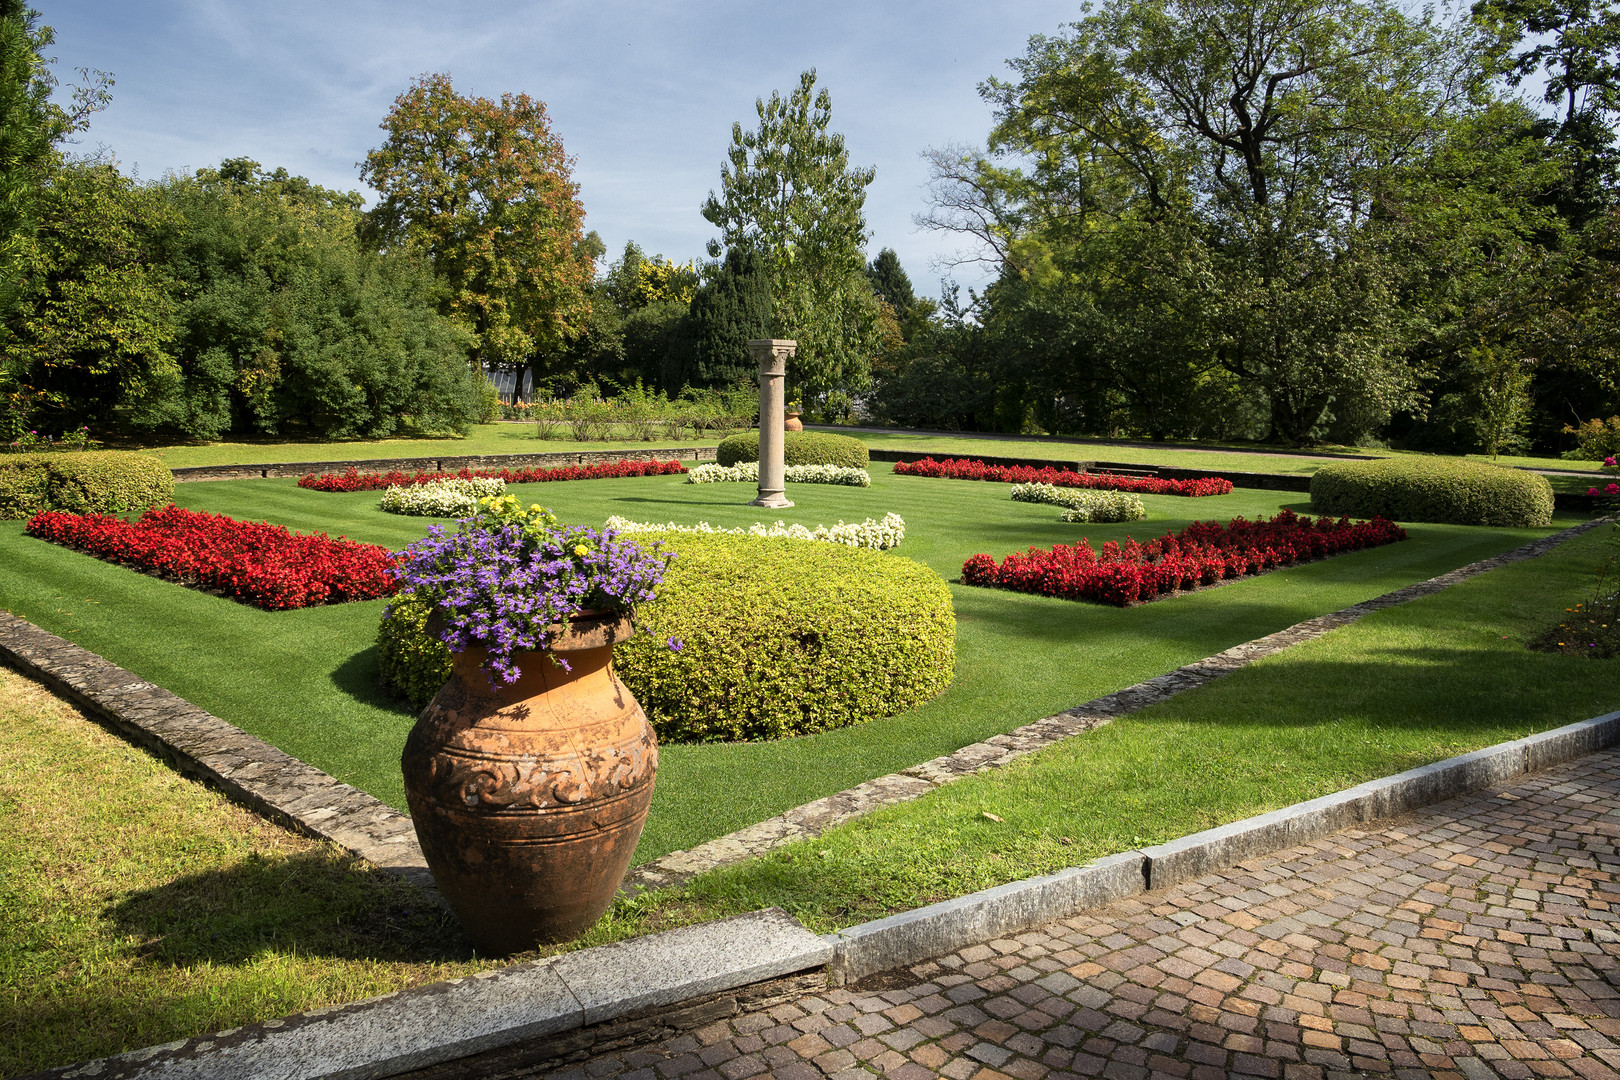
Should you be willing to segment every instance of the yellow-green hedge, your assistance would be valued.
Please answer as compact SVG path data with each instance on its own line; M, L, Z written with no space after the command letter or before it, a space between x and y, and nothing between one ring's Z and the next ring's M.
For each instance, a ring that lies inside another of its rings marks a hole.
M1311 506L1316 512L1363 517L1379 515L1394 521L1448 523L1505 527L1550 525L1555 501L1547 478L1527 471L1461 459L1400 456L1361 462L1337 462L1321 467L1310 481Z
M824 464L863 469L869 465L869 452L865 445L853 437L825 432L785 432L784 457L786 466ZM730 467L742 462L756 462L759 456L759 432L755 430L730 437L718 443L716 460L721 466Z
M953 676L955 623L949 590L942 579L927 567L906 558L829 543L730 535L637 534L637 541L662 539L678 554L656 599L636 614L640 633L616 649L615 669L646 711L660 739L679 741L765 740L822 731L892 715L920 705L947 688ZM425 635L426 603L403 596L390 605L378 635L380 674L385 684L420 708L449 676L449 654L442 644Z
M156 505L167 505L173 501L174 481L171 472L156 459L139 453L119 451L98 451L94 452L0 455L0 519L23 519L48 509L81 513L122 513Z

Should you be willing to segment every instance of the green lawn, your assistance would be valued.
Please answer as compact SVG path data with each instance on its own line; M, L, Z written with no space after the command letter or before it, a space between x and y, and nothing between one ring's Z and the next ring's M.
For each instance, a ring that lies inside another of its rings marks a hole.
M909 713L826 734L774 743L667 747L639 862L710 839L805 802L1015 727L1277 629L1505 550L1545 531L1421 525L1408 541L1129 610L952 586L959 623L957 680L942 697ZM25 537L18 522L0 525L0 605L109 658L395 806L404 806L397 762L411 716L375 692L373 637L382 601L274 614L188 590ZM1242 490L1217 498L1146 497L1152 519L1128 525L1067 526L1053 507L1010 502L1006 485L893 476L887 466L874 466L870 489L793 484L797 507L779 516L811 525L900 512L909 532L901 551L953 580L966 556L982 551L999 556L1032 544L1154 536L1194 520L1270 514L1285 505L1304 511L1303 496ZM398 546L423 534L427 521L381 514L375 493L334 494L303 491L288 479L181 484L176 496L182 505ZM675 476L527 485L517 494L553 506L565 520L597 524L614 512L639 520L744 524L761 519L746 485L687 485Z
M1594 568L1617 540L1611 529L1574 540L1540 559L1509 565L1273 655L1212 683L996 770L964 780L742 864L701 875L682 889L620 906L618 923L598 928L599 939L777 905L821 932L1169 839L1333 792L1364 781L1620 708L1620 662L1533 652L1525 647L1562 609L1590 595Z

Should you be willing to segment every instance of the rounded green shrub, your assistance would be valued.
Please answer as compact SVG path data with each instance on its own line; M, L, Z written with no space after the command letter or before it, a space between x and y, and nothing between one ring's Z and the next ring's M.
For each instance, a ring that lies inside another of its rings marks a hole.
M155 458L134 452L99 451L95 452L25 454L0 456L0 519L22 519L47 510L83 513L122 513L156 505L167 505L173 501L174 485L172 473Z
M955 620L948 586L937 574L912 560L836 544L749 536L649 533L636 539L662 539L677 555L654 602L642 606L636 618L640 633L616 649L615 669L644 708L660 738L672 741L766 740L821 731L896 714L929 700L950 685L955 663ZM381 680L419 708L450 677L449 651L425 633L426 603L401 596L387 609L378 638Z
M1454 458L1392 457L1360 462L1336 462L1323 466L1310 479L1311 508L1320 513L1366 517L1380 515L1394 521L1447 523L1504 527L1550 525L1555 501L1547 478L1522 470Z
M826 464L865 469L869 464L869 454L866 446L854 437L824 432L785 432L784 457L786 466ZM721 466L730 467L742 462L757 462L759 455L759 432L755 430L728 437L718 444L716 459Z

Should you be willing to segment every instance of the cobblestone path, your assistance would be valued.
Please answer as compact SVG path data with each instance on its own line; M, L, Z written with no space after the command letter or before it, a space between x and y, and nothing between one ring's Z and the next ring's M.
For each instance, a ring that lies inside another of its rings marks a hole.
M990 941L912 968L704 1028L650 1048L595 1059L550 1075L560 1080L820 1080L864 1080L873 1074L898 1080L1068 1080L1071 1076L1141 1077L1620 1077L1620 854L1620 752L1603 752L1527 779L1514 787L1457 799L1368 831L1350 831L1242 864L1228 872L1053 923L1012 939Z

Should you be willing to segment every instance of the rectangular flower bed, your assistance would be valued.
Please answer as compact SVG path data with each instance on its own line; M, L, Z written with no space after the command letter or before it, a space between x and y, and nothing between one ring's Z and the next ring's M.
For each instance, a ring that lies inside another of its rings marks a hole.
M928 457L916 462L898 462L893 466L896 474L941 478L1023 483L1044 483L1062 487L1114 490L1147 494L1197 497L1226 494L1233 490L1233 484L1224 478L1208 477L1186 480L1170 480L1153 477L1131 477L1100 473L1084 473L1050 467L1037 468L1030 466L996 466L972 459L947 459L939 462Z
M1315 520L1284 510L1274 517L1250 522L1239 516L1224 526L1217 522L1196 522L1178 533L1169 533L1142 546L1127 537L1125 544L1107 541L1099 554L1086 541L1008 555L999 565L991 555L976 554L963 563L962 583L1126 606L1180 590L1213 584L1222 579L1257 574L1276 568L1406 539L1406 530L1383 518L1360 522L1323 516Z
M462 469L456 472L360 472L353 467L342 473L305 474L298 481L298 486L311 490L345 492L385 489L391 486L407 486L448 479L499 478L510 484L656 475L683 474L687 471L683 464L674 460L666 462L648 460L546 468Z
M269 610L278 610L388 596L394 593L397 555L385 548L320 534L299 534L269 523L239 521L223 516L170 507L148 510L135 523L111 515L44 512L27 521L26 533L156 576L170 578Z

